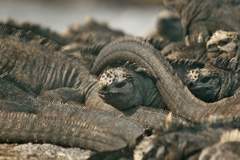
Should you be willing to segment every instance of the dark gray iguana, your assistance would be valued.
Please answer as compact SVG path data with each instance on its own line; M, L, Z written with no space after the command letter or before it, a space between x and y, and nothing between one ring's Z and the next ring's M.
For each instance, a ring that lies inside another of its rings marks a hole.
M32 23L28 22L26 22L20 23L14 20L10 19L9 20L5 22L1 22L0 25L6 27L4 32L10 34L12 33L10 32L14 32L17 30L21 30L24 32L31 32L32 34L33 35L42 37L42 39L45 38L45 40L49 42L49 40L51 41L51 45L48 46L54 47L59 50L60 46L67 44L68 40L62 36L58 33L53 31L48 28L46 28L37 24ZM28 36L30 36L29 34Z
M192 94L186 86L182 82L177 75L173 69L160 52L144 40L135 38L123 38L112 43L103 49L97 58L94 65L92 69L92 73L97 75L101 73L102 70L108 66L120 64L128 61L131 63L135 63L139 66L146 69L145 70L147 73L156 79L156 84L164 102L169 110L173 111L172 112L192 121L198 121L205 120L212 116L224 116L228 117L239 116L240 112L240 108L238 94L240 93L236 93L232 97L226 98L216 102L212 103L207 103L200 100L194 96Z
M64 45L62 48L63 55L64 54L68 56L79 60L87 69L91 68L94 61L97 56L102 48L107 44L116 39L125 35L122 31L113 29L109 27L106 23L101 23L93 19L88 19L90 20L86 21L83 25L75 24L69 27L68 30L63 33L63 36L69 41L68 44Z
M170 63L190 90L195 95L199 98L205 101L211 102L227 97L232 96L239 87L239 77L238 73L239 59L239 33L235 32L230 32L219 30L214 33L206 43L197 43L187 46L183 43L174 44L170 44L161 50L161 52ZM156 45L150 41L154 46Z
M229 121L226 119L219 121L204 123L199 125L195 125L191 127L177 128L179 129L174 128L172 130L165 132L159 132L155 135L150 136L143 139L136 148L134 152L134 158L139 160L162 159L172 159L177 160L184 159L195 160L214 159L239 159L239 143L240 139L239 124L239 119L234 119Z
M211 35L218 30L234 31L239 32L240 21L238 17L239 17L239 9L240 9L238 0L210 0L212 1L204 0L172 0L168 1L168 0L161 1L163 5L169 8L173 8L178 14L180 16L185 36L189 36L190 42L206 42Z
M65 38L70 40L70 42L73 42L84 45L91 45L96 44L101 42L104 43L108 43L117 38L125 35L125 33L120 30L113 29L109 27L107 23L101 22L99 22L91 18L90 18L86 20L86 22L82 25L81 25L77 23L70 26L63 34L63 35Z
M100 50L108 43L112 40L125 35L123 32L109 28L106 24L98 22L94 20L89 20L83 25L78 26L74 25L69 27L67 33L59 33L52 31L49 29L36 24L31 23L29 22L19 23L13 20L9 20L6 22L2 22L0 25L5 27L4 34L10 34L15 32L20 29L28 35L24 38L29 38L39 36L42 42L46 46L50 49L50 47L57 50L61 50L62 53L72 58L77 59L86 67L89 69Z

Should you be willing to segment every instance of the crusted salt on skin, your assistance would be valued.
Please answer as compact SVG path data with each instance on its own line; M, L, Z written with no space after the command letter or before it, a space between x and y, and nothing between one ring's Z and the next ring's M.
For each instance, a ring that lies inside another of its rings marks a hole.
M200 73L199 69L193 69L189 71L188 72L187 76L189 80L194 81L196 81L199 77Z
M127 79L129 74L128 73L126 69L119 67L115 68L112 68L105 71L100 75L99 82L102 86L108 86L115 82L117 83L123 81Z

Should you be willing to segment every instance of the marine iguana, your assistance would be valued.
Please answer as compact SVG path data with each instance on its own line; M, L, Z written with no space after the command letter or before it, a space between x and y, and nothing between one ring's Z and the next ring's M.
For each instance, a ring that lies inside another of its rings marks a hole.
M163 8L161 8L159 14L157 18L156 29L153 29L155 30L146 37L148 37L152 39L156 39L162 43L171 42L176 42L184 40L184 30L182 26L180 16L175 12L171 10Z
M238 150L237 144L239 144L240 136L239 127L239 119L231 119L230 117L229 122L227 119L223 119L220 121L207 122L189 127L179 128L172 128L172 130L164 132L159 132L152 136L144 138L136 147L134 151L134 158L139 160L162 159L172 159L176 160L181 159L196 159L213 158L219 154L219 151L224 149L224 153L226 153L221 155L226 159L232 159L231 153L239 158Z
M193 94L199 98L205 101L211 102L216 101L225 97L232 96L239 87L238 64L239 33L235 32L230 32L219 30L214 33L206 43L197 43L187 46L183 43L177 43L170 44L161 50L161 52L165 57L169 61L180 77L188 87ZM156 45L151 40L150 42L151 44Z
M1 22L0 25L4 25L9 31L10 34L11 30L13 31L16 30L22 30L26 32L31 31L34 35L38 35L42 37L52 41L54 43L56 43L55 46L57 45L59 46L66 45L68 42L68 40L59 33L55 32L48 28L44 27L40 25L29 22L24 22L20 23L15 20L11 19L9 19L9 20L5 22Z
M148 77L135 72L125 68L119 67L117 68L111 68L105 71L100 75L99 82L103 87L100 89L99 93L101 98L102 98L108 103L116 107L120 110L127 110L127 109L141 105L155 107L160 108L164 108L160 98L160 96L156 87L153 81L153 80Z
M71 42L76 42L80 44L86 44L90 45L101 42L109 42L117 38L124 36L125 34L123 31L110 28L107 23L97 21L92 18L88 18L83 25L81 25L78 23L76 23L70 26L63 34L68 40L69 38Z
M102 49L93 66L91 73L98 75L100 74L102 70L108 66L115 66L120 65L128 61L131 63L135 63L139 66L146 69L145 70L148 74L156 79L156 84L164 102L169 110L189 120L197 122L210 117L214 115L219 116L224 116L228 117L239 116L240 112L239 106L239 93L235 93L232 97L226 98L216 102L212 103L207 103L200 100L196 98L182 82L173 69L160 52L157 50L145 40L140 38L123 38L116 41L109 44L109 45Z
M64 45L62 48L63 55L64 54L68 56L79 60L86 68L90 70L95 59L99 53L102 48L107 44L111 42L111 41L123 36L126 35L124 32L110 28L107 24L108 23L101 23L91 18L90 18L82 25L78 24L74 24L68 28L68 30L63 33L64 37L69 40L68 44Z
M206 45L208 58L211 64L219 68L235 73L239 72L239 65L240 45L240 34L237 32L229 32L221 30L219 30L214 33L212 37L208 40Z
M184 35L188 37L188 43L202 42L206 42L211 35L218 30L235 31L239 32L240 21L239 16L239 2L235 0L211 0L213 1L204 0L200 1L196 0L164 0L160 1L157 1L166 7L174 12L177 12L181 19L181 23L184 31Z

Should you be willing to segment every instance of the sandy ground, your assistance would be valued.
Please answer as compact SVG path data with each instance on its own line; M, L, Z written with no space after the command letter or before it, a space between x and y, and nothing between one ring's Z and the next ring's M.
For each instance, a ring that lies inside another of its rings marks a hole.
M6 20L10 17L16 19L21 22L24 21L29 21L41 24L49 27L55 30L60 31L64 31L66 27L75 22L83 23L87 17L93 17L101 21L106 21L113 27L117 29L121 29L130 34L141 36L146 35L154 26L156 19L157 14L159 10L159 6L130 6L119 3L115 4L103 2L100 0L99 1L89 0L88 1L84 0L69 2L56 3L56 1L48 1L42 2L30 0L20 0L22 1L14 0L9 0L5 1L0 1L0 20Z

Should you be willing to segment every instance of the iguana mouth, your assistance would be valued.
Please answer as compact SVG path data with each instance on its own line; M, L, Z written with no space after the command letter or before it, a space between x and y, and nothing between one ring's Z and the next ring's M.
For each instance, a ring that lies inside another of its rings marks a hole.
M110 99L115 96L120 96L121 93L117 93L109 92L109 91L104 88L106 87L103 88L98 92L100 97L105 100L108 99Z

